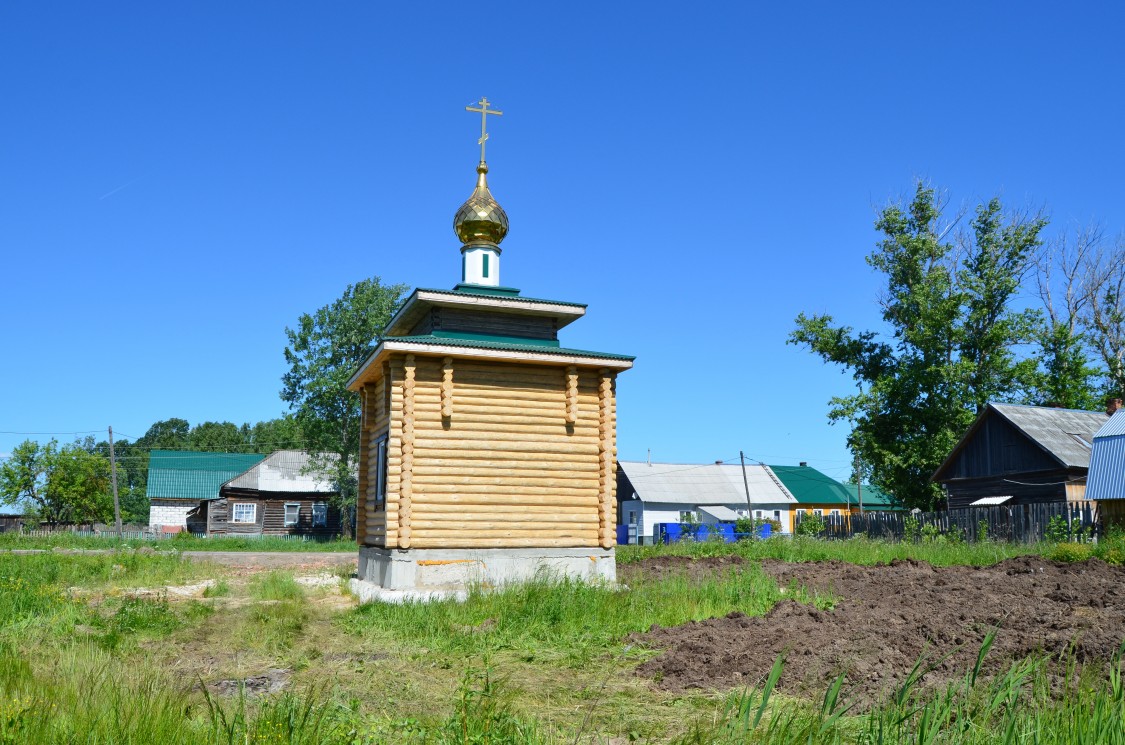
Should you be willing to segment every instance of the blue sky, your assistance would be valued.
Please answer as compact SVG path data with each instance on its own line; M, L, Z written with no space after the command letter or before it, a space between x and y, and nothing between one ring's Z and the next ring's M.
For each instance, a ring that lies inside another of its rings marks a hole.
M799 311L828 312L854 327L876 327L879 279L866 265L877 207L911 192L917 177L948 190L954 207L999 195L1014 207L1047 207L1054 228L1100 220L1112 234L1125 227L1121 29L1125 14L1117 4L977 3L800 4L436 3L23 3L0 8L0 329L0 454L32 432L69 433L105 428L136 437L157 419L257 421L279 415L285 325L338 296L347 284L372 275L414 286L452 287L461 271L451 216L473 187L479 120L463 107L485 95L506 113L491 125L490 184L511 218L501 279L530 295L589 303L588 315L562 335L568 346L636 354L637 365L619 380L620 457L696 462L738 456L785 465L805 460L840 478L849 473L844 427L827 424L827 400L853 390L851 379L784 341Z

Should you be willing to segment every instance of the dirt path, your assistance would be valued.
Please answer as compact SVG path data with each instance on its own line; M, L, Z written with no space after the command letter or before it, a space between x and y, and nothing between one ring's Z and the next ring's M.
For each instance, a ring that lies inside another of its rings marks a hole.
M638 668L639 675L655 677L663 689L725 688L756 683L767 675L778 653L787 653L781 687L796 692L821 694L835 675L843 672L852 698L867 703L903 682L922 653L954 654L924 680L929 684L960 678L972 664L984 636L993 627L1000 628L985 667L993 671L1036 652L1064 653L1071 647L1078 663L1109 661L1125 635L1125 568L1110 566L1096 559L1064 565L1037 557L1020 557L989 567L936 567L914 560L896 561L887 566L863 567L835 561L798 564L765 560L761 566L784 588L793 583L839 598L833 611L823 611L785 600L764 617L751 618L740 613L672 628L655 627L631 638L664 652ZM682 571L697 576L709 572L738 570L740 561L727 556L717 560L662 557L622 568L624 576Z

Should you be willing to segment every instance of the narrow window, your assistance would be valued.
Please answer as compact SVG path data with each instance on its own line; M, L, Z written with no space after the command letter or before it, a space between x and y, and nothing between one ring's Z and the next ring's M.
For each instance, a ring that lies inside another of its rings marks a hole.
M775 521L780 522L781 518L781 513L778 509L773 512L774 519Z
M762 510L757 510L759 511L755 511L754 515L756 519L761 519L762 515Z
M387 465L387 436L383 435L377 442L376 449L376 494L375 503L376 509L381 509L385 505L386 495Z
M823 515L823 510L817 509L813 511L814 515L820 517L824 516Z
M299 520L300 504L298 503L287 503L284 507L284 526L289 527L297 525Z
M234 503L232 506L232 522L237 523L256 523L257 504L253 503Z
M489 254L485 253L482 256L482 278L488 278L489 274Z
M312 525L315 527L323 527L327 525L327 504L323 502L317 502L312 505Z

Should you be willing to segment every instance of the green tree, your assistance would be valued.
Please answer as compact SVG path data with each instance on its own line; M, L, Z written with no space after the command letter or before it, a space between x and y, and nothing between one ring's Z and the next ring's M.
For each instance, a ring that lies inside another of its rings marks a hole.
M1033 402L1042 405L1052 405L1074 409L1091 410L1101 406L1097 390L1101 372L1092 362L1082 322L1089 303L1088 293L1084 286L1089 274L1089 262L1103 239L1100 229L1093 227L1077 231L1072 234L1063 233L1047 244L1037 257L1036 287L1046 315L1036 333L1038 349L1036 354L1039 370Z
M831 315L800 316L788 342L807 347L824 360L849 369L859 386L858 394L831 399L829 420L853 422L848 445L871 472L872 481L910 506L931 510L942 497L930 478L986 402L1024 398L1035 364L1016 359L1012 348L1029 340L1034 327L1032 315L1011 310L1011 304L1046 221L1041 218L1004 220L998 199L978 207L970 229L956 246L947 239L954 226L943 223L943 209L933 189L919 183L910 205L891 205L882 211L875 225L883 237L866 261L885 275L887 286L880 300L890 339L883 340L879 333L835 325Z
M310 314L301 314L295 329L285 328L289 342L283 353L289 369L283 376L281 398L289 404L313 458L312 467L331 471L339 493L338 501L348 514L353 514L356 502L356 467L359 445L359 398L346 389L347 382L374 350L386 325L401 303L408 288L404 285L384 285L377 276L347 287L340 298ZM344 520L350 530L350 520Z
M187 449L217 452L249 452L249 428L245 424L243 429L229 422L204 422L197 425L190 430L187 440Z
M94 450L93 442L68 444L60 447L54 439L43 445L29 440L20 443L0 468L0 502L23 505L39 518L53 525L62 522L93 522L107 520L112 513L112 498L110 492L110 466L108 460Z

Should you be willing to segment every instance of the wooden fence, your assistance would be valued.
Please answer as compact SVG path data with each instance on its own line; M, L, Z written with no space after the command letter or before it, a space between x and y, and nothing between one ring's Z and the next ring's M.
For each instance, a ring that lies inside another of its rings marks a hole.
M1044 539L1047 527L1053 517L1062 517L1068 526L1067 539L1085 539L1098 535L1099 527L1096 501L1078 501L973 507L930 513L883 512L867 512L863 515L823 515L825 527L821 537L832 539L845 539L858 535L887 540L918 540L925 535L958 533L963 540L974 541L985 539L1014 542L1034 542ZM797 525L807 518L807 513L797 512ZM908 527L913 528L910 535L906 534Z
M81 529L58 528L54 529L25 529L19 532L20 536L46 538L64 535L83 537L118 538L118 533L113 529L98 531ZM220 540L230 538L261 539L263 538L304 542L320 542L326 540L324 537L301 534L295 535L235 534L220 534L208 535L204 533L191 533L191 537L212 540ZM172 539L187 532L175 533L167 533L152 531L123 530L121 538L129 540L165 540Z

